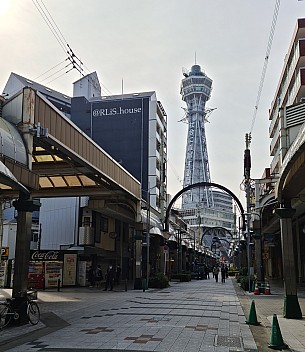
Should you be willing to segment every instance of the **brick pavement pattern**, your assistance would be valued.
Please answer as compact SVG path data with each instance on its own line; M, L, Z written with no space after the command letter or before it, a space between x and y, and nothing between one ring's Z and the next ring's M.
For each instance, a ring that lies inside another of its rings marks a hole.
M141 351L167 351L176 352L221 351L225 352L242 351L258 351L249 327L245 322L245 316L230 278L225 284L215 282L211 279L180 283L171 283L171 287L162 290L150 289L145 292L132 290L105 292L101 290L85 288L73 289L64 289L60 292L38 292L39 305L45 319L37 328L29 325L7 328L0 332L1 341L0 345L1 351L31 351L35 352L84 350L89 351L114 351L118 350ZM48 328L48 318L52 320L50 314L54 314L64 325L54 323L53 329ZM26 339L19 342L20 335Z
M150 289L145 292L134 290L123 291L118 288L111 292L93 288L71 288L63 289L59 292L43 291L38 293L38 301L42 314L42 321L37 326L25 325L18 327L10 327L0 331L0 351L64 352L73 351L165 351L175 352L186 351L190 352L207 351L231 352L244 351L251 352L268 350L268 334L271 329L272 314L279 314L279 323L284 340L290 346L290 351L305 352L304 320L286 320L280 316L283 300L283 292L281 288L269 296L255 296L239 289L234 279L228 279L225 284L211 280L197 280L184 283L172 282L171 287L162 290ZM258 317L262 322L260 327L246 325L246 319L252 299L254 299ZM0 290L0 297L9 297L11 290ZM300 297L301 306L305 305L305 297ZM263 339L262 329L268 332Z

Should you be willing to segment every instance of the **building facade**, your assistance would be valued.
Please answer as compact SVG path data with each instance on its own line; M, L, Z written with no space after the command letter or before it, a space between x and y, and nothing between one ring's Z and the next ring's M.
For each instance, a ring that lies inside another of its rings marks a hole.
M252 224L253 228L253 241L255 245L255 254L254 259L257 277L261 280L271 277L284 279L284 318L301 318L302 314L297 295L298 283L305 281L305 243L304 239L305 217L305 185L304 181L305 177L304 167L305 153L305 72L304 68L305 58L305 19L298 19L284 62L278 85L269 112L270 155L272 159L270 167L265 170L263 177L259 180L255 180L255 197L252 204L253 218Z
M153 269L160 270L164 262L160 247L163 242L161 218L165 206L166 180L166 114L161 103L157 101L155 92L126 95L123 102L117 97L113 97L111 112L117 111L116 119L103 121L104 114L99 115L104 108L102 103L106 98L100 97L100 86L95 72L75 82L74 87L75 101L73 107L76 118L83 117L82 113L91 103L94 108L90 116L89 130L87 125L80 122L80 126L86 134L93 138L100 147L107 147L108 155L133 178L143 182L142 189L142 204L144 209L135 214L133 209L123 202L113 193L109 192L109 200L100 200L92 195L60 198L44 198L40 199L39 223L33 228L31 248L42 250L75 250L79 252L80 267L101 264L104 272L109 264L122 268L122 276L131 280L141 277L144 269L139 264L142 260L142 236L136 236L149 228L153 238L151 244L156 250L150 258ZM53 105L57 109L71 120L71 98L19 75L12 73L6 85L5 90L7 100L24 88L29 86L43 94ZM84 106L78 102L92 99L92 103L86 102ZM9 209L4 214L9 218ZM106 101L111 104L111 98ZM103 141L108 142L103 146Z
M154 209L162 215L164 212L166 193L166 171L167 149L167 116L161 102L157 100L155 92L127 94L103 97L94 96L88 100L86 97L73 97L71 108L72 121L78 126L87 134L140 182L142 186L142 198L147 200L149 195L149 203Z

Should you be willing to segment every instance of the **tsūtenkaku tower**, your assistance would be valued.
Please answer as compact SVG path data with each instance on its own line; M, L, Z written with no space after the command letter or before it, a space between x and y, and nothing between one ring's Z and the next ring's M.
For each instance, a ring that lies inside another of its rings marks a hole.
M200 182L210 182L210 176L205 128L205 124L206 110L205 106L210 97L212 88L212 80L202 71L200 66L195 64L189 73L184 73L185 78L182 80L181 89L182 100L187 103L186 117L188 124L188 129L183 187ZM214 207L213 196L211 188L196 188L185 193L182 198L182 209L196 208L199 204L204 207Z
M186 118L188 125L183 188L190 185L201 182L211 182L210 175L205 127L206 118L213 109L206 109L206 103L210 98L212 87L212 80L202 71L200 65L194 64L189 73L184 73L184 79L182 80L181 89L182 100L186 102L187 107L186 112ZM190 190L182 195L182 207L180 214L193 230L194 240L197 244L201 243L211 248L215 248L215 252L220 256L227 256L228 242L234 231L234 221L232 201L232 197L226 193L219 190L214 190L210 187L198 187ZM221 242L213 243L215 238L220 238ZM222 250L216 248L218 245Z

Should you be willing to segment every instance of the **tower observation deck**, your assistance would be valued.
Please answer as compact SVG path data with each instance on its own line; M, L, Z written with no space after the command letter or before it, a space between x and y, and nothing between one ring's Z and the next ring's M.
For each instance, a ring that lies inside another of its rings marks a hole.
M185 78L182 80L181 89L182 100L187 103L186 117L188 124L188 128L186 152L183 187L200 182L210 182L210 176L205 128L205 124L206 110L205 105L211 94L212 86L212 80L202 71L200 65L193 65L189 73L184 73ZM209 188L196 188L185 193L182 198L182 209L196 208L199 204L204 207L213 207L214 203L212 190Z

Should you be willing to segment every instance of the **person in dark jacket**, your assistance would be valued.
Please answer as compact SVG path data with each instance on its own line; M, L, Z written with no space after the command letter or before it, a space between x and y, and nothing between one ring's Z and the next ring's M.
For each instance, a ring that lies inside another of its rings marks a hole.
M101 270L101 265L98 265L96 271L96 284L97 288L101 288L101 283L103 279L102 268Z
M217 284L218 280L219 268L216 264L213 269L213 274L216 282Z
M224 265L222 265L221 268L221 282L224 283L225 283L226 275L226 270Z
M106 282L104 291L107 291L109 286L111 292L113 289L114 278L115 274L112 266L110 265L107 270L106 278Z
M116 269L115 278L116 284L118 285L120 284L121 274L121 267L118 265Z
M90 287L94 287L95 285L95 272L92 266L90 266L88 272L88 280L90 284L89 288Z

